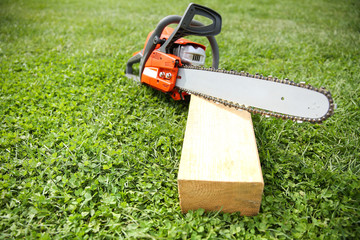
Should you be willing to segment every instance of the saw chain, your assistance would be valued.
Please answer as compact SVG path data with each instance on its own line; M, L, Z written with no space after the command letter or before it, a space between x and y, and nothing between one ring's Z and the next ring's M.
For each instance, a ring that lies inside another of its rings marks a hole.
M186 89L177 87L179 90L214 102L219 103L225 106L234 108L238 110L243 110L247 111L251 113L274 117L278 118L287 119L298 122L303 122L320 123L333 115L336 107L330 92L323 87L316 88L308 84L302 83L296 83L287 79L279 79L275 77L269 76L263 76L262 74L258 74L253 75L243 71L239 72L232 70L229 71L221 69L210 68L200 67L188 65L183 65L182 68L204 71L218 72L220 73L238 75L251 78L260 79L265 81L269 81L276 82L281 84L285 84L307 89L318 92L326 96L330 104L327 114L319 118L308 118L295 116L273 112L251 106L247 106L236 103L231 102L223 99L218 98Z

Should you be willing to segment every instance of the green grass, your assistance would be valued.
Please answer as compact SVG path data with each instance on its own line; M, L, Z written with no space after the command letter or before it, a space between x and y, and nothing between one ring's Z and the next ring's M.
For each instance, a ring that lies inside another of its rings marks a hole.
M0 6L0 219L0 238L84 239L91 238L127 238L284 239L354 239L360 235L360 177L360 110L360 72L360 2L355 0L283 1L197 1L218 11L223 17L223 32L217 37L221 52L220 67L289 78L297 82L304 81L316 86L325 86L331 90L338 107L334 116L321 125L301 124L253 115L253 120L265 185L260 214L255 217L242 217L238 214L208 213L200 210L184 214L180 211L176 180L187 116L188 104L173 101L169 96L137 84L124 77L125 63L132 53L142 48L147 35L162 17L172 14L182 14L188 5L188 1L99 1L44 1L0 1Z

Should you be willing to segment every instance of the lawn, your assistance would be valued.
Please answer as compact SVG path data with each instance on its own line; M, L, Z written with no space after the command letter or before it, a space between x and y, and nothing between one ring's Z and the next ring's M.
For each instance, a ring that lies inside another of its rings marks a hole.
M322 124L298 123L253 115L253 122L265 184L260 214L254 217L242 217L239 213L229 214L199 210L183 214L180 209L177 188L177 175L187 117L188 103L174 101L167 95L137 84L124 76L125 64L134 52L142 48L147 35L162 17L173 14L182 15L189 1L63 0L0 0L0 238L83 239L96 238L187 239L354 239L360 235L360 86L360 2L356 0L281 1L277 0L235 1L196 1L219 12L223 19L222 33L217 36L220 49L220 67L288 78L297 82L305 81L315 86L325 86L331 91L338 106L334 116ZM206 44L206 38L192 38Z

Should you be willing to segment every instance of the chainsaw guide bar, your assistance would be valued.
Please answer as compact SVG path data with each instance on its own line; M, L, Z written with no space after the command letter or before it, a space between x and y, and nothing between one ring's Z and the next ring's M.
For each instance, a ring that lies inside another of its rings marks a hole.
M255 80L259 79L265 81L274 82L278 84L283 84L305 89L316 92L326 97L327 101L329 102L327 111L322 116L316 117L306 117L298 116L271 111L259 108L252 106L248 106L224 99L216 97L192 90L177 86L177 88L190 94L198 96L208 100L222 104L226 106L234 108L240 110L244 110L255 114L259 114L263 115L268 116L285 119L289 119L293 121L302 122L320 123L333 115L336 107L330 92L323 87L319 88L316 88L308 84L302 83L296 83L287 79L282 80L275 77L270 76L266 77L260 74L253 75L243 71L239 72L233 70L229 71L221 69L217 69L200 67L190 66L185 65L180 68L197 70L202 71L219 72L217 73L236 75L249 78ZM241 82L241 79L237 80Z

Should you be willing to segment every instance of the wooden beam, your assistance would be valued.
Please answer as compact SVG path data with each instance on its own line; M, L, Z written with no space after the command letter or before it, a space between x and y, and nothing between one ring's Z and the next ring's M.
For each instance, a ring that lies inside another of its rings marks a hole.
M192 95L189 110L178 176L178 185L181 208L183 212L200 208L210 211L236 212L240 211L242 215L252 216L258 214L260 206L264 185L252 122L250 113L229 108L223 106Z

